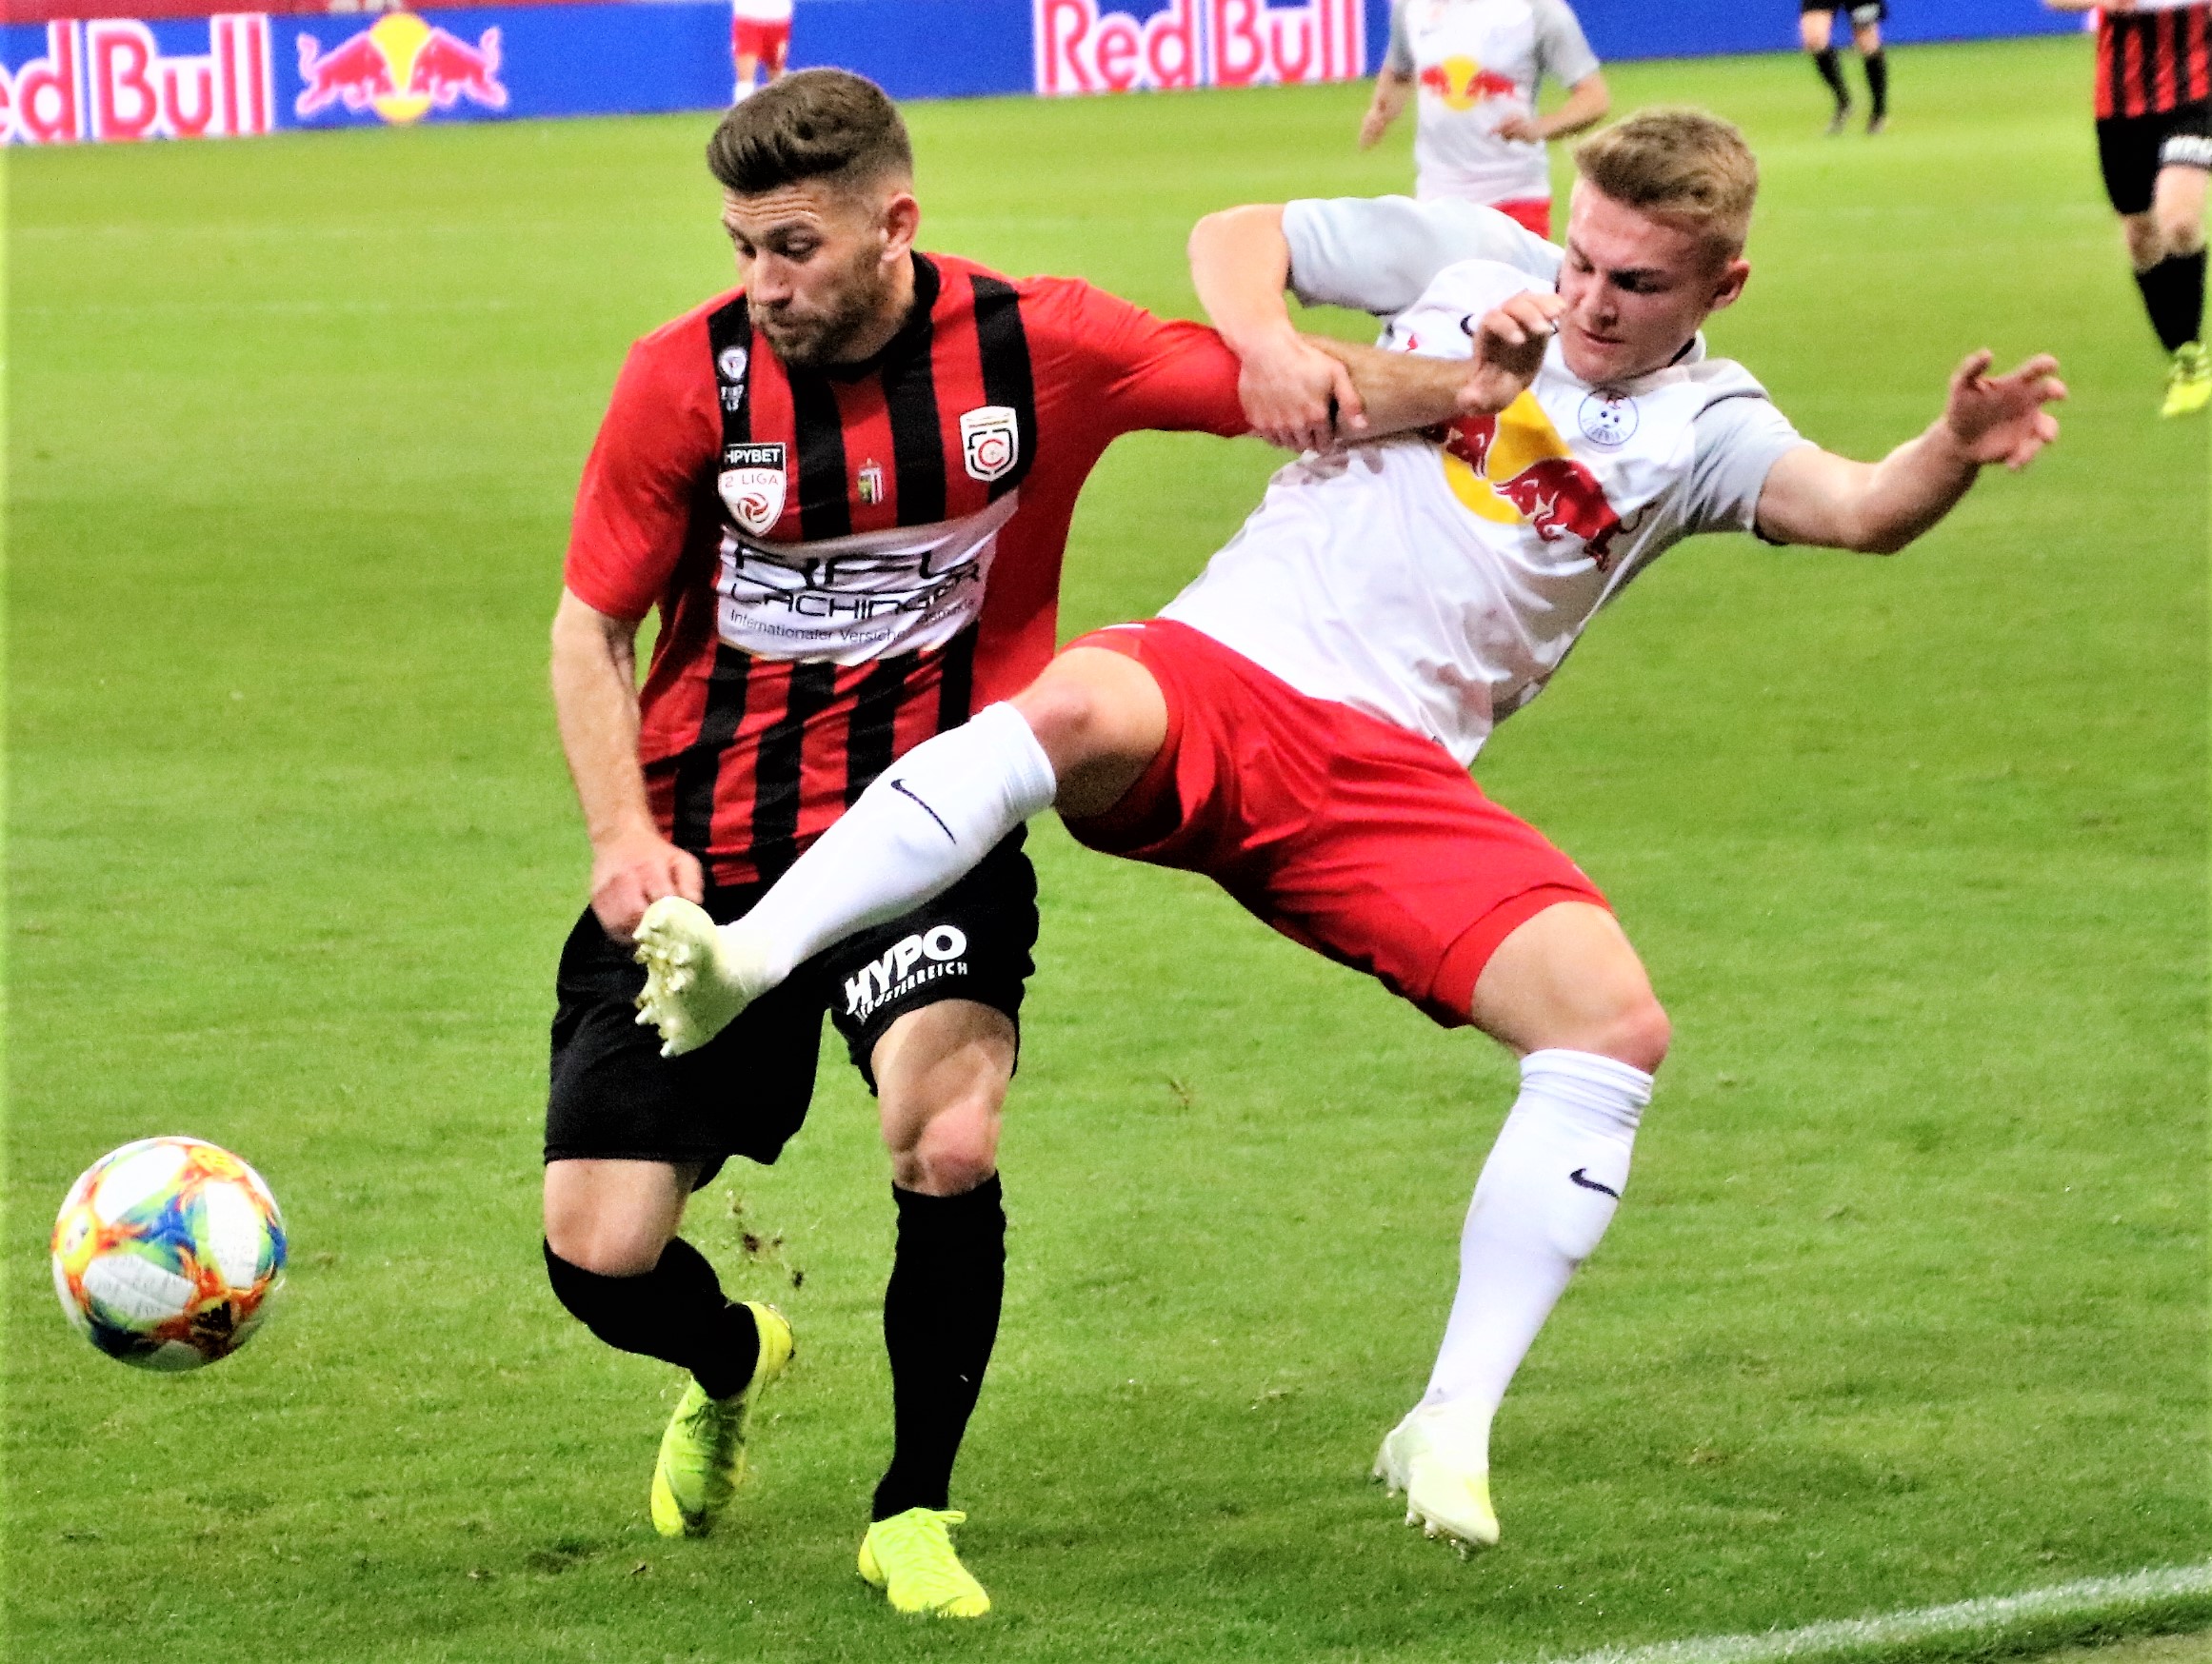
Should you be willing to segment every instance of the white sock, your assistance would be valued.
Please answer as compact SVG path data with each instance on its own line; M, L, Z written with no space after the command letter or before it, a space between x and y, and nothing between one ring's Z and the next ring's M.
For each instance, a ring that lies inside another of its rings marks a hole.
M1509 1382L1579 1263L1593 1251L1611 1218L1627 1179L1634 1135L1652 1089L1652 1077L1624 1063L1589 1053L1544 1049L1523 1059L1521 1092L1483 1168L1463 1230L1460 1280L1444 1339L1421 1410L1443 1406L1479 1418L1485 1433Z
M1025 719L1009 703L989 705L964 724L921 743L896 761L774 884L735 927L759 953L773 981L781 981L803 961L846 937L915 909L954 883L1017 827L1050 804L1057 789L1053 768Z

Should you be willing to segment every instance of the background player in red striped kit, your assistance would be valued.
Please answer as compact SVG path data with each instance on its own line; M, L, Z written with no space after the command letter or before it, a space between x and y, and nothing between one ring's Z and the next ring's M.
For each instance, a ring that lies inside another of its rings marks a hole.
M877 87L844 71L807 69L772 84L728 112L707 149L747 284L646 337L631 351L584 474L552 642L560 728L593 847L592 892L560 961L546 1149L546 1264L561 1301L607 1343L684 1365L694 1377L665 1436L651 1489L655 1525L668 1535L706 1531L742 1476L747 1416L791 1353L790 1326L769 1306L728 1303L707 1260L677 1234L687 1198L734 1154L771 1162L806 1116L825 1008L879 1098L900 1223L884 1319L894 1394L894 1456L877 1491L860 1569L903 1610L975 1616L989 1603L949 1547L948 1477L997 1334L1006 1239L995 1148L1036 927L1035 881L1017 834L931 905L824 954L703 1051L668 1060L632 1008L644 981L628 936L648 902L678 894L735 918L904 751L1024 686L1052 655L1059 566L1079 485L1116 434L1144 427L1245 432L1238 361L1207 327L1161 320L1076 280L1009 281L957 258L916 253L911 152L900 116ZM1384 423L1402 356L1331 349L1252 391L1306 416L1260 426L1299 447L1326 438L1328 401ZM662 623L642 693L632 659L637 624L657 606ZM1355 386L1340 358L1372 366L1375 386Z
M2204 221L2207 173L2212 170L2212 5L2201 0L2110 0L2100 9L2087 0L2045 0L2055 10L2098 10L2094 103L2101 166L2109 200L2121 217L2127 253L2151 323L2170 359L2162 414L2170 417L2197 413L2212 402L2212 361L2202 341L2206 265Z

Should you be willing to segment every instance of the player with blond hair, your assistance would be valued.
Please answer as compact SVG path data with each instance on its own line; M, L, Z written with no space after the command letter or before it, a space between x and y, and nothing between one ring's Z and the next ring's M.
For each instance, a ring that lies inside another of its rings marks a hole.
M1520 1056L1521 1089L1478 1179L1461 1240L1459 1286L1425 1394L1382 1443L1375 1473L1407 1494L1408 1521L1472 1545L1498 1538L1487 1481L1490 1423L1513 1373L1625 1191L1633 1141L1669 1040L1668 1022L1637 955L1594 882L1538 832L1485 797L1465 772L1494 725L1540 693L1593 616L1670 545L1698 532L1752 531L1769 542L1893 553L1938 524L1991 463L2023 467L2058 432L2045 405L2065 395L2047 356L1993 378L1985 350L1960 365L1937 420L1875 464L1832 455L1801 437L1741 366L1707 355L1701 326L1743 294L1757 166L1736 129L1701 111L1645 111L1582 145L1564 252L1489 214L1477 221L1398 199L1298 202L1211 215L1191 238L1198 292L1246 371L1247 412L1264 430L1325 398L1295 348L1282 289L1382 315L1385 346L1432 359L1470 411L1445 433L1307 455L1282 471L1242 530L1159 618L1079 638L1025 691L905 754L748 914L725 927L681 901L657 903L637 932L648 974L640 1010L677 1054L696 1045L822 945L938 892L1048 803L1091 848L1207 874L1278 931L1380 980L1445 1026L1477 1026Z

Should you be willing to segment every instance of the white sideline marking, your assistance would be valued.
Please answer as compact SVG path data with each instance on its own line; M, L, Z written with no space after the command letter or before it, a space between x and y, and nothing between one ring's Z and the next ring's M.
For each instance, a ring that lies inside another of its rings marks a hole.
M2212 1594L2212 1562L2202 1565L2151 1570L1858 1619L1833 1620L1786 1631L1705 1637L1630 1648L1603 1649L1567 1660L1565 1664L1763 1664L2004 1631L2036 1619L2117 1617L2146 1605L2175 1596Z

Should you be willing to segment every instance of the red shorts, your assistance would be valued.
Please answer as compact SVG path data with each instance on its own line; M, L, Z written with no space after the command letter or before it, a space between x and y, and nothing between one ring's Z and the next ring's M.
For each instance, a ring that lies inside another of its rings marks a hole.
M1561 901L1607 905L1586 875L1536 830L1490 801L1435 742L1341 703L1306 697L1245 657L1185 624L1159 619L1092 633L1069 644L1118 652L1146 666L1166 695L1168 732L1160 753L1136 785L1106 814L1068 824L1078 841L1104 853L1206 874L1264 922L1331 959L1372 975L1445 1026L1466 1025L1476 981L1497 946L1520 924Z
M731 35L733 56L759 61L771 74L781 72L787 58L791 28L789 20L771 22L739 17L733 18Z
M1537 235L1548 240L1551 235L1552 202L1550 198L1502 201L1488 205L1515 221Z

